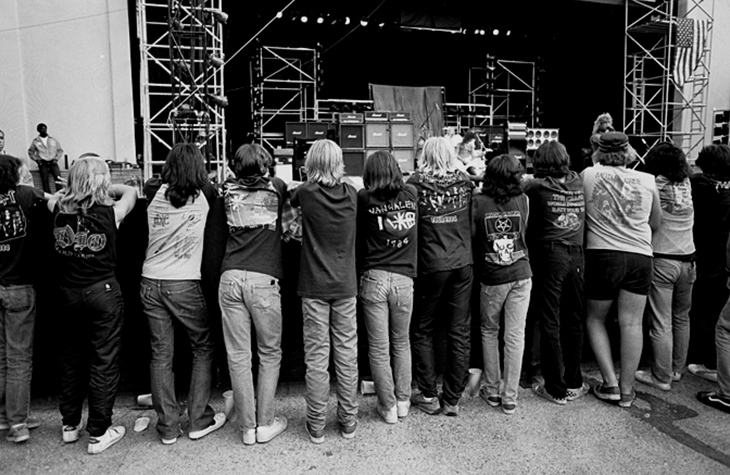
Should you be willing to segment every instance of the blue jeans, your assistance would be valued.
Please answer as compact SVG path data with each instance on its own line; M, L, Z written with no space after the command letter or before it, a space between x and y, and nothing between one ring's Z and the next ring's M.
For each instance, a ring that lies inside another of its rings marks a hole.
M27 417L30 404L30 392L36 304L34 287L30 285L11 285L9 286L0 286L0 421L14 425L24 423Z
M529 303L532 284L530 279L525 279L503 284L490 286L482 284L480 297L482 349L483 353L485 374L485 385L488 395L499 395L499 389L501 378L498 338L500 323L500 316L504 308L504 387L501 396L504 404L516 404L524 347L526 317Z
M219 289L219 302L222 314L222 327L227 354L235 407L238 418L239 429L243 431L273 424L275 411L275 396L279 375L281 360L282 319L280 289L277 279L265 274L240 270L226 270L221 277ZM255 329L259 360L258 378L256 396L254 401L254 387L251 368L252 352L251 326L252 322Z
M84 400L88 392L89 414L86 429L91 437L101 437L111 425L114 404L120 378L120 359L124 305L121 291L115 278L110 278L82 288L60 288L64 307L61 311L63 322L63 347L61 385L59 403L64 425L80 425Z
M342 425L349 425L356 419L358 407L357 394L358 369L357 364L357 342L356 297L342 299L326 300L302 298L303 326L303 333L306 369L306 388L307 418L312 429L319 430L324 428L330 388L330 378L328 370L330 355L330 336L337 380L338 420Z
M652 373L657 380L663 383L672 383L672 371L681 373L684 369L686 363L689 345L690 333L690 323L689 314L692 303L692 291L696 276L696 267L694 262L685 262L663 258L655 258L652 284L648 298L649 308L650 337L654 356L652 368Z
M207 309L199 280L155 280L142 277L140 295L143 308L149 323L151 350L150 377L153 404L158 417L157 430L162 438L169 439L177 437L180 432L180 410L175 393L175 376L173 372L174 340L173 318L184 327L188 337L192 353L192 365L187 404L191 431L204 429L213 423L214 412L209 404L212 381L213 346Z
M531 266L533 273L533 285L529 311L538 319L540 330L540 363L546 391L554 397L564 398L568 388L580 388L583 382L580 366L583 351L585 310L584 293L584 276L585 270L583 249L581 245L570 245L558 242L548 242L535 249L531 249Z
M717 357L717 367L719 391L720 395L730 398L730 299L720 314L716 328L716 334L715 338ZM728 281L729 286L730 288L730 281Z
M413 305L413 279L396 273L373 269L365 272L361 278L360 295L368 336L370 365L379 403L383 408L390 409L399 401L409 401L411 386L411 356L409 338L409 329Z

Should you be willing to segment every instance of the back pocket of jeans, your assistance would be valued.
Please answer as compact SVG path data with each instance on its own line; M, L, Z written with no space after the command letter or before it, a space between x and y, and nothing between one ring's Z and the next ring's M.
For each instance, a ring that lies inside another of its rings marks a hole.
M15 312L24 312L28 310L33 306L35 299L35 293L33 288L29 286L28 287L24 287L18 288L11 288L6 299L6 309Z
M361 278L360 293L360 297L362 301L367 303L384 302L386 298L382 289L383 285L381 281L374 279L366 272Z
M259 309L264 309L275 308L280 310L280 287L276 279L272 279L269 285L252 285L251 290L252 290L253 298L252 306Z

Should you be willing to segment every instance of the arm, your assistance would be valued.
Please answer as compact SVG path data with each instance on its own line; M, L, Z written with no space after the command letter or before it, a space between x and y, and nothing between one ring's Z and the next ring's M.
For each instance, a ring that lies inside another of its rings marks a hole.
M56 154L54 158L56 160L60 160L63 156L63 150L60 143L57 139L54 138L57 148L56 150Z
M649 218L649 224L653 232L657 231L661 225L662 219L662 211L660 202L660 198L656 187L652 187L652 205Z
M33 140L28 150L28 154L30 159L37 162L39 159L38 152L36 146L35 140Z
M117 200L114 205L115 216L117 227L118 227L125 217L131 212L135 205L137 198L137 193L136 189L130 186L117 184L119 185L111 185L110 192Z

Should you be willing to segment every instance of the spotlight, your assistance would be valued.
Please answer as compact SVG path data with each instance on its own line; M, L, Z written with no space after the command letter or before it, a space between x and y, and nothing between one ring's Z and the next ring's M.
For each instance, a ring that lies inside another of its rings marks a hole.
M229 17L228 14L218 9L208 8L204 9L213 15L213 16L218 22L226 25Z
M480 29L482 30L479 30L479 34L483 36L486 33L484 29Z
M281 19L283 16L283 12L279 11L278 13L277 11L276 17L277 19Z
M499 35L499 31L498 29L494 29L492 32L493 35L495 36Z
M319 24L322 24L324 22L324 18L321 16L319 16L316 21L318 25Z
M384 24L386 23L382 22L378 24L379 28L382 28L386 25Z
M300 19L302 23L307 23L308 19L306 15L302 15Z
M360 24L362 25L360 26L366 27L368 25L368 21L367 19L363 19L364 20L361 20Z
M223 59L212 54L209 57L209 59L210 63L215 67L219 68L223 66L225 64L224 63Z
M226 96L210 95L209 96L210 100L218 106L223 108L227 106L228 104L228 100Z
M349 25L351 21L349 17L350 16L346 16L344 20L344 24L347 25Z
M480 30L478 29L477 28L474 32L475 35L479 34Z
M510 36L511 34L511 30L507 30L506 32L506 36Z

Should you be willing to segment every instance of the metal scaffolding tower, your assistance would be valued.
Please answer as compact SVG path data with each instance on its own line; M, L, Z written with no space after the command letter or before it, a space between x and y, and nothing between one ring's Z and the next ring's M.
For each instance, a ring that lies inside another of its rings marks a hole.
M694 158L704 145L707 120L707 100L710 70L710 55L714 8L714 0L647 1L627 0L625 4L625 26L624 105L623 129L636 147L643 151L642 156L657 143L670 140L682 148L689 158ZM697 67L681 88L672 76L678 48L677 29L683 19L694 19L703 21L707 28L706 42L699 49L701 54Z
M488 56L486 67L475 67L469 69L469 102L473 104L485 104L490 106L492 115L491 120L496 126L510 122L525 122L531 127L535 126L536 74L534 62L502 60L491 61Z
M282 47L260 46L251 59L251 100L256 138L260 143L270 149L285 145L284 131L286 122L300 122L317 119L317 94L321 84L321 73L318 49Z
M144 141L144 173L147 178L160 171L168 152L174 144L183 142L196 143L206 160L206 166L220 181L224 178L226 162L225 100L223 76L223 25L226 18L221 9L222 0L140 0L137 5L137 15L141 54L140 79Z

